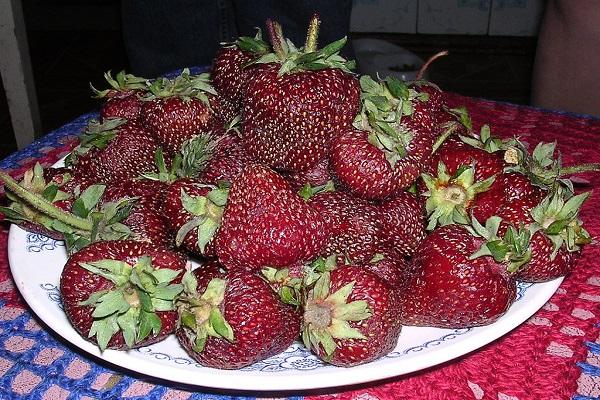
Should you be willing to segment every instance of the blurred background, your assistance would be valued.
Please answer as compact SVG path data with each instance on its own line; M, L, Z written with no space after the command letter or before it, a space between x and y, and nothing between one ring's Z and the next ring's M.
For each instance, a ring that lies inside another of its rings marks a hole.
M393 73L409 78L422 60L443 49L450 50L450 55L436 61L428 71L428 78L445 90L467 95L527 105L530 100L531 73L535 55L538 28L544 7L543 0L353 0L350 33L361 72L386 74ZM97 88L106 88L102 74L109 69L115 72L131 68L123 38L120 0L0 0L1 6L11 8L12 16L7 15L5 7L1 12L0 27L12 17L16 24L14 32L29 54L22 57L26 64L30 58L31 72L25 64L21 66L35 93L27 98L38 103L31 107L31 112L40 116L33 124L37 137L97 107L97 101L91 97L90 82ZM0 159L18 149L3 87L0 96ZM10 57L5 52L0 57Z

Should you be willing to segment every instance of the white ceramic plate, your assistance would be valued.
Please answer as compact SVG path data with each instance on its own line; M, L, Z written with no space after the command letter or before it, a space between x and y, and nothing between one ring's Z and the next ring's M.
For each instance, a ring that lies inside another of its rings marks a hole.
M41 235L29 233L14 225L10 229L8 248L10 267L17 286L33 311L55 332L74 345L93 355L121 367L154 377L187 384L213 388L254 391L296 390L331 387L362 383L401 375L427 368L458 357L479 348L505 334L522 323L544 305L561 283L562 279L542 284L519 284L518 298L506 315L493 324L485 327L451 330L446 329L405 327L401 333L397 347L391 354L372 363L347 369L325 365L313 356L300 344L295 344L283 353L241 370L227 371L202 367L193 361L179 345L174 336L158 344L126 352L110 350L101 353L97 347L80 337L70 324L61 308L58 286L61 271L67 259L64 244Z

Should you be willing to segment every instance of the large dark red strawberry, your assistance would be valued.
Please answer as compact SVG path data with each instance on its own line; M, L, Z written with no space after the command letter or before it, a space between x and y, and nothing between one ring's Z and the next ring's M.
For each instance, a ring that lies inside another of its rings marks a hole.
M344 266L329 272L324 272L308 292L305 298L302 336L304 344L323 360L335 365L347 367L369 362L381 357L393 350L396 346L401 327L398 317L399 307L398 292L375 274L358 266Z
M300 190L307 185L311 187L317 187L324 186L335 179L330 167L328 158L324 158L309 169L302 171L282 174L296 192Z
M129 227L134 238L139 241L144 241L165 247L172 247L173 241L169 225L169 220L164 210L164 205L166 197L167 185L163 182L152 180L130 180L117 183L107 187L102 199L104 203L111 202L116 203L124 199L136 199L127 217L123 220L123 224Z
M354 122L354 128L347 129L337 136L333 143L331 151L331 165L340 182L350 191L356 195L368 199L382 199L395 194L410 186L420 175L432 152L434 137L429 122L423 125L412 119L415 104L426 101L414 90L409 88L401 81L390 77L383 81L377 82L366 76L360 78L362 93L362 101L361 112Z
M167 154L172 155L180 151L181 145L186 141L199 134L209 132L213 129L215 124L223 124L216 115L219 108L219 102L214 89L210 84L208 74L190 75L189 70L184 69L182 73L174 79L160 78L153 82L149 89L150 93L144 97L141 120L143 124L154 136L160 145Z
M377 210L380 216L381 226L380 234L383 244L406 257L412 256L419 243L425 238L425 217L423 204L417 197L410 193L402 191L396 194L394 198L376 204Z
M159 144L139 122L118 119L116 120L108 120L101 125L93 121L89 124L79 146L73 150L67 159L67 163L72 167L74 173L84 175L89 179L98 182L109 184L136 178L144 172L155 171L154 156Z
M449 174L454 176L461 167L474 165L475 169L474 181L482 181L502 172L506 165L503 160L501 151L491 152L481 148L476 147L470 144L466 143L457 136L452 136L446 140L434 154L431 159L426 169L427 173L435 173L439 166L440 162L444 164Z
M262 40L260 29L254 38L248 37L241 37L232 44L227 44L219 49L214 59L211 74L213 86L226 103L230 103L232 108L236 114L240 114L242 107L242 98L245 91L245 87L249 80L249 76L247 76L245 67L252 61L264 54L270 52L270 46Z
M255 270L268 266L276 268L281 268L302 261L309 261L321 253L325 245L328 234L325 221L320 214L292 191L290 185L278 174L264 166L254 164L246 167L242 173L233 181L225 208L220 229L216 238L217 253L220 261L228 268L247 268Z
M110 88L100 91L91 86L96 98L107 99L100 111L100 117L102 121L112 118L123 118L129 120L137 120L140 116L142 104L140 97L146 94L149 85L147 79L131 75L121 71L113 78L110 71L103 74Z
M411 261L411 268L414 274L401 296L400 313L402 323L406 325L428 326L448 328L461 328L484 325L492 323L506 312L516 297L516 283L504 263L495 261L490 255L472 259L472 255L477 252L484 240L472 234L462 225L453 224L441 227L435 230L422 241ZM514 255L518 259L522 254Z
M384 247L379 249L372 259L367 262L357 264L357 265L370 271L377 275L392 287L397 290L404 290L411 278L413 273L411 265L402 254L392 249Z
M321 192L310 198L308 204L320 214L326 223L329 234L322 255L339 254L344 256L355 263L367 262L372 259L380 245L381 223L377 208L363 199L355 198L347 193L337 191Z
M249 272L231 270L224 272L217 263L210 262L184 277L185 292L178 302L179 322L176 334L179 341L191 357L204 366L222 369L239 369L282 352L290 346L299 335L300 329L300 313L293 307L283 303L267 282L257 275Z
M17 182L4 173L0 174L0 178L5 183L6 195L9 201L8 205L0 209L5 219L18 225L28 231L43 234L58 240L62 239L63 235L52 228L52 220L29 201L23 200L22 196L26 194L31 200L40 198L46 202L61 210L70 211L72 205L75 198L79 193L80 184L74 179L70 170L66 168L55 169L51 168L45 169L37 162L34 167L25 172L21 181ZM80 180L82 189L90 185L86 180Z
M164 211L172 232L175 236L175 244L193 253L205 256L215 256L214 238L220 226L224 207L226 205L228 189L206 184L196 179L185 178L177 181L170 185L168 189Z
M560 190L543 199L539 204L533 204L529 199L514 201L504 205L500 208L498 215L503 221L498 230L498 236L506 237L508 229L516 232L525 230L529 243L530 259L515 272L516 279L529 282L544 282L566 275L572 271L583 246L591 241L591 237L583 227L578 215L580 207L590 194L586 193L568 198L566 191ZM498 239L493 237L487 240L493 241Z
M224 182L231 183L242 171L246 165L255 162L245 150L238 136L235 131L231 130L217 139L214 149L210 154L204 153L208 159L200 171L198 176L201 181L210 184L217 185Z
M345 38L317 50L316 45L318 19L313 16L306 45L299 51L283 38L278 24L268 21L269 32L274 52L261 57L252 70L252 78L248 83L244 103L241 135L245 147L249 154L258 161L276 169L284 171L300 171L308 169L327 156L331 142L337 133L350 126L358 110L359 100L359 81L348 71L352 65L341 57L338 52L346 42Z
M159 341L174 332L177 319L174 302L184 287L180 284L186 265L186 260L179 255L153 245L130 241L104 241L95 243L72 255L67 262L61 274L60 287L62 302L66 314L74 328L87 340L97 344L101 350L108 348L123 350L148 345Z
M132 233L129 227L122 223L129 213L135 201L128 199L123 199L115 203L111 202L102 204L100 200L105 190L105 185L91 185L74 197L72 202L54 204L65 195L56 185L50 184L40 192L31 188L38 186L38 177L43 182L43 174L39 173L31 182L34 186L28 187L29 177L21 185L7 174L0 171L0 180L4 183L7 195L12 202L9 206L0 208L6 219L34 232L41 233L53 238L65 240L67 251L71 253L93 242L101 240L116 240L128 238ZM67 204L71 208L65 211Z

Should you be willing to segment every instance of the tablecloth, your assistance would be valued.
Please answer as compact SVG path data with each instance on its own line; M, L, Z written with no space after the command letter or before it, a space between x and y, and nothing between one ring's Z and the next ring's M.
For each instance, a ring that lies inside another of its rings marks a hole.
M514 400L539 399L569 399L580 400L600 398L600 249L596 241L586 247L575 271L567 277L547 304L522 325L503 337L476 351L445 364L409 375L349 388L337 388L305 393L285 393L276 395L285 398L364 400L403 399L487 399ZM7 249L8 227L3 225L0 229L0 399L166 399L221 399L254 398L261 395L256 393L217 393L205 388L183 388L168 382L160 382L93 359L62 340L33 315L14 287L8 266ZM457 95L449 95L450 104L467 106L477 127L484 123L490 124L493 133L503 136L518 135L533 145L539 141L557 141L565 165L587 162L600 162L600 119L464 97ZM0 167L17 177L37 161L46 166L51 165L73 147L85 123L97 114L90 113L75 120L0 162ZM593 193L580 214L593 238L600 234L600 219L596 213L600 202L600 193ZM600 188L600 175L587 174L577 181L583 189L590 190Z

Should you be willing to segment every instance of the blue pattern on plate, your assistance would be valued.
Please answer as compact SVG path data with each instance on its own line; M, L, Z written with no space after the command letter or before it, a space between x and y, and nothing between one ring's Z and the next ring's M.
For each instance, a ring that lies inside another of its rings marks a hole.
M43 251L52 251L59 247L64 248L66 244L62 241L56 240L48 237L41 234L33 233L28 233L26 237L26 251L29 252L39 253Z

